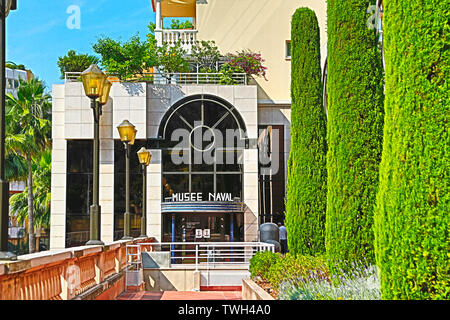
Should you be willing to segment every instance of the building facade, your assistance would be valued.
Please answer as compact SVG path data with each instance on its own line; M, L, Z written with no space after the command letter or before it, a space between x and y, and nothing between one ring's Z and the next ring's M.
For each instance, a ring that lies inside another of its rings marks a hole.
M131 153L131 236L139 236L142 211L142 174L136 153L143 145L152 152L152 159L147 171L147 234L162 242L197 241L258 241L258 226L265 222L283 221L287 163L290 146L290 68L289 49L291 17L297 8L307 6L313 9L318 16L323 37L325 37L326 2L314 0L209 0L205 1L185 0L153 0L152 5L157 17L155 35L159 44L181 39L187 48L197 40L214 40L223 54L247 49L261 53L268 68L266 77L240 81L235 85L221 85L213 81L199 81L199 75L194 73L187 80L176 76L170 81L150 81L139 83L115 82L100 120L100 179L101 239L106 243L123 237L123 217L125 210L125 152L116 128L125 118L136 126L137 134ZM54 249L82 245L87 242L89 235L89 207L92 201L92 158L93 118L89 99L85 96L81 82L66 80L66 84L53 85L53 155L52 178L51 233L50 247ZM193 17L193 30L164 30L164 19L168 17Z

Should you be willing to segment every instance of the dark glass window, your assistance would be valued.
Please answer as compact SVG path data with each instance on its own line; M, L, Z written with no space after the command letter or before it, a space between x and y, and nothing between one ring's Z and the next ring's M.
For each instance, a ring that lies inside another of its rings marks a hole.
M280 125L275 125L271 126L259 126L259 152L264 154L261 158L268 159L263 163L259 162L259 169L260 173L259 178L260 219L261 223L270 222L278 223L284 221L285 203L285 174L284 151L284 126ZM272 149L273 144L277 146L277 149ZM272 168L274 170L263 170Z
M238 198L242 199L242 175L240 174L217 174L216 177L216 192L219 193L231 193L233 199L234 198Z
M120 240L124 235L124 215L126 208L126 166L125 149L124 144L120 141L115 141L114 158L115 156L114 177L114 240ZM138 237L140 234L140 225L142 210L142 169L138 159L137 152L141 148L146 145L146 142L136 140L130 151L130 233L132 237Z
M189 188L189 178L190 178L189 174L165 174L164 173L162 182L163 192L163 200L167 198L170 198L173 193L181 193L188 192Z
M93 152L93 144L91 140L75 140L73 141L67 141L67 163L66 214L66 247L71 247L84 245L89 239L89 209L92 202L93 174L92 176Z

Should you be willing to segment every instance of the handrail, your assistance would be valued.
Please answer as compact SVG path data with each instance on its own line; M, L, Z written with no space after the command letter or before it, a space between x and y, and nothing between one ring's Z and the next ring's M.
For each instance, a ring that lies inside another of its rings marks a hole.
M171 84L186 85L197 84L195 85L214 84L219 85L224 84L243 85L247 85L247 74L243 73L233 73L230 77L226 76L222 73L169 73L155 72L149 73L145 72L136 76L135 78L128 80L128 82L145 82L147 83L164 85ZM80 80L81 72L65 72L65 82L79 82ZM111 77L116 77L116 74L106 74Z
M274 244L257 242L159 242L153 243L142 243L133 246L140 247L142 252L149 251L144 249L149 246L152 251L166 251L170 252L170 259L174 265L181 263L184 267L198 269L200 265L206 266L209 271L210 266L227 265L240 265L247 266L250 260L256 252L263 251L270 251L275 252L275 248ZM186 246L195 246L195 248L186 248Z

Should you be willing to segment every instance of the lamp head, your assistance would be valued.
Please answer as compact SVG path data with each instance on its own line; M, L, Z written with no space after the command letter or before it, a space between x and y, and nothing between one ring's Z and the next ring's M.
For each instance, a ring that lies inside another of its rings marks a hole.
M151 155L150 151L143 147L136 153L138 154L139 162L144 165L147 166L149 165L151 159Z
M81 77L85 93L89 98L93 99L97 99L103 95L103 89L105 84L106 76L98 67L96 64L92 64L88 69L81 73Z
M117 128L118 129L121 141L125 143L134 144L136 134L137 130L136 130L134 125L129 122L128 120L124 120Z
M103 106L104 105L108 102L110 90L112 86L112 84L106 77L105 80L102 94L98 99L98 103Z

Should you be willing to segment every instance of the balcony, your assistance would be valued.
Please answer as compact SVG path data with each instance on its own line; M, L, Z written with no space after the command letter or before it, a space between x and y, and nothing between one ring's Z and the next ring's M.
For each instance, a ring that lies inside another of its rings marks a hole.
M245 73L236 73L231 75L231 78L227 78L225 82L224 74L220 73L169 73L171 74L163 73L144 73L137 76L133 79L127 79L127 82L144 82L149 84L162 85L166 85L170 84L175 85L220 85L224 84L233 85L247 85L248 78ZM65 72L65 83L80 81L81 72ZM114 79L114 74L108 74L110 79ZM117 77L117 81L119 81Z
M189 54L191 53L192 46L196 43L197 39L197 35L198 31L196 30L177 30L162 29L158 30L155 30L155 36L158 42L157 41L158 46L162 46L165 42L170 46L174 45L178 42L180 42L183 49Z
M190 55L192 46L197 39L198 30L192 29L176 30L168 29L164 29L163 22L163 18L192 18L195 22L196 14L196 9L197 3L205 3L195 0L152 0L152 6L156 16L156 21L155 36L157 41L157 45L161 46L166 43L171 46L180 41L184 50Z

